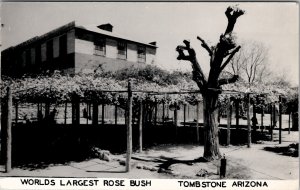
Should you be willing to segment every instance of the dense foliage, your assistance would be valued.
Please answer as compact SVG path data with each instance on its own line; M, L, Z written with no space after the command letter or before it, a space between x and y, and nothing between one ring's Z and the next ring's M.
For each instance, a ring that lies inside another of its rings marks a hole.
M299 104L298 96L299 96L298 92L298 88L293 88L289 93L285 100L285 101L287 108L287 112L290 113L294 113L298 112Z
M134 68L126 68L115 73L107 72L103 73L79 74L72 76L61 75L59 72L55 72L52 76L25 77L13 80L6 79L1 82L1 97L4 97L6 92L5 88L10 84L12 89L14 99L23 102L42 102L40 101L56 102L71 101L75 93L79 97L84 101L96 101L108 103L123 103L127 96L128 79L132 79L132 91L159 92L177 92L197 89L195 84L189 79L188 75L180 72L175 72L171 73L152 66L148 66L142 69ZM201 100L201 96L197 94L159 95L155 95L141 92L137 92L133 94L135 100L144 100L162 102L160 101L171 102L192 102L197 100Z
M134 101L145 100L152 102L181 103L187 103L194 104L198 101L202 100L200 93L190 93L176 94L178 92L197 91L198 87L192 79L190 74L177 71L172 73L153 66L147 66L143 68L128 68L120 70L116 72L106 72L86 74L80 73L74 76L62 75L57 71L52 75L48 76L28 77L25 76L20 79L4 79L1 84L1 97L5 96L7 84L11 84L14 99L21 102L58 102L71 101L74 94L80 97L82 101L88 102L93 101L118 104L125 104L127 97L127 92L128 79L132 80L132 90L137 92L133 93ZM253 93L251 97L258 100L263 99L265 103L273 102L278 100L279 95L288 97L292 95L297 97L297 90L289 88L285 86L260 84L256 84L250 86L244 82L240 81L235 83L222 86L222 92L219 99L221 105L225 105L230 97L244 99L247 92ZM156 95L156 92L175 92L175 94L162 93Z

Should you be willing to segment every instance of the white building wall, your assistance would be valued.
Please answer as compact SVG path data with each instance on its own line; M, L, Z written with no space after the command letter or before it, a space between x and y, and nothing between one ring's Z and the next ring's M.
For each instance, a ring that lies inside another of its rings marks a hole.
M67 54L74 53L75 51L75 30L73 29L74 30L70 30L67 34Z
M76 53L81 53L90 55L94 55L94 49L95 47L93 42L85 40L77 39L75 39L75 45L74 45ZM104 57L108 58L117 59L117 52L118 54L117 45L117 41L112 39L106 39L106 54ZM127 57L126 61L133 62L137 63L138 61L137 49L138 45L133 43L128 42L127 45ZM146 64L151 64L155 63L156 51L156 49L146 47ZM138 63L141 64L143 63Z
M75 39L75 48L77 53L82 53L92 55L94 54L94 43L89 41L79 39Z

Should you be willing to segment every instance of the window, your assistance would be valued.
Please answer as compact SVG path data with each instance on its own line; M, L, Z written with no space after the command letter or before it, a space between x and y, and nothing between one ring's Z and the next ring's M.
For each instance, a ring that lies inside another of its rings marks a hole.
M23 51L21 54L21 60L20 61L23 69L26 65L26 51Z
M137 55L138 53L138 62L145 63L146 61L146 50L145 46L138 46Z
M67 36L66 34L59 37L59 55L62 56L66 55L67 53Z
M35 58L36 51L35 48L31 48L30 51L31 60L31 64L33 64L34 65L36 61Z
M35 58L37 63L40 63L41 61L41 45L40 44L36 46L36 52L35 56L37 56Z
M42 62L46 61L47 57L47 48L46 43L43 43L41 46L41 60Z
M97 39L94 43L95 47L94 51L94 55L105 56L106 54L106 44L105 39Z
M51 60L53 57L53 42L54 41L50 40L46 43L46 53L47 61Z
M118 47L117 45L118 53L117 58L122 59L126 59L127 57L127 46L126 42L118 42Z
M28 66L31 65L31 51L32 50L28 49L26 51L26 64L24 65Z

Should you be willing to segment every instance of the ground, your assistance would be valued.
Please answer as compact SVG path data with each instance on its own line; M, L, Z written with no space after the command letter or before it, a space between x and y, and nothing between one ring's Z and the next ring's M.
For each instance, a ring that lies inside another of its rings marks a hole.
M142 153L135 152L132 156L132 167L130 172L126 174L124 165L125 155L110 155L111 161L104 161L98 158L90 159L80 162L70 162L63 165L49 165L45 168L15 168L8 174L3 172L5 168L1 168L0 176L34 176L61 177L65 176L72 177L94 177L135 178L192 178L199 179L203 178L214 179L219 179L217 167L221 161L205 162L199 158L203 153L203 146L189 145L159 145L143 151ZM282 145L278 143L278 131L275 130L274 141L262 141L257 144L252 144L250 149L245 146L221 146L221 151L225 156L227 160L227 166L226 179L272 179L276 180L293 179L299 179L299 158L291 156L284 155L279 151L284 149L279 147L286 147L293 143L298 143L299 136L297 132L292 132L288 135L288 131L283 131Z

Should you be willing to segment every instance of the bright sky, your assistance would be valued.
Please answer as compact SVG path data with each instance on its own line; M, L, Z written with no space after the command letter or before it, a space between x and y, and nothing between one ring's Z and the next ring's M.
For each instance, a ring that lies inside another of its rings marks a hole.
M224 13L227 7L236 3L225 3L217 2L213 3L195 2L184 3L180 2L174 3L152 2L113 3L107 2L93 2L83 3L67 2L61 3L55 2L51 3L35 2L16 2L12 3L2 2L1 20L4 25L2 29L2 49L15 45L37 35L40 35L74 20L78 21L81 23L98 25L109 22L114 26L114 31L137 40L148 42L157 41L158 50L157 53L157 64L165 69L172 70L176 69L187 70L191 70L190 63L177 60L176 46L182 43L182 40L187 39L191 41L191 44L197 52L197 56L205 72L209 71L209 58L206 51L200 46L200 42L195 38L199 35L213 46L217 42L221 33L224 32L227 24L227 19ZM286 3L282 2L272 3L253 3L239 3L239 7L245 10L246 14L240 17L237 22L235 27L235 31L239 41L245 41L249 40L261 42L265 44L269 51L268 63L272 71L279 74L284 72L288 78L294 85L298 85L299 81L299 8L297 3Z

